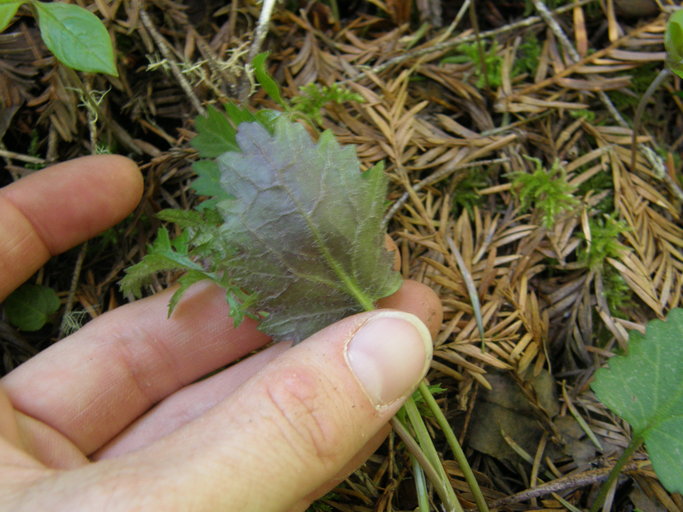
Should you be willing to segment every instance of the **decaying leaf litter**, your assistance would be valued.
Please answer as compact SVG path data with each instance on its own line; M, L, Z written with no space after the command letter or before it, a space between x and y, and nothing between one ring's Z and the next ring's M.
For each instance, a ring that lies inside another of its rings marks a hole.
M465 448L491 508L515 510L586 507L630 436L629 427L606 410L588 388L594 370L627 345L628 332L682 304L683 259L679 185L682 109L679 80L669 79L652 99L638 135L639 149L635 169L631 165L631 121L639 98L663 64L664 14L624 17L617 2L525 2L476 2L477 37L466 6L450 2L356 1L352 9L332 2L302 2L276 8L264 48L270 50L270 70L289 99L304 85L341 83L365 101L328 105L321 110L323 127L332 130L340 142L355 145L365 168L383 160L391 182L387 224L402 254L402 275L425 282L438 292L447 311L428 380L444 389L437 397ZM153 215L164 207L191 207L196 200L188 188L196 155L188 143L194 128L190 120L208 105L229 101L251 86L243 66L260 6L251 0L222 3L121 2L82 2L107 23L119 46L119 78L83 75L61 66L46 52L30 19L22 19L0 36L0 126L3 185L49 163L105 149L131 155L143 166L148 192L139 209L120 226L86 245L51 261L34 279L59 291L67 325L86 321L124 302L116 286L124 268L139 260L159 224ZM320 504L335 510L410 510L415 507L409 462L403 446L392 436L381 450ZM644 452L638 452L626 470L626 478L613 498L614 509L683 510L683 498L663 490ZM2 323L3 369L7 371L47 343ZM458 467L445 447L441 456L464 506L475 506ZM565 186L549 189L519 177L540 170ZM261 90L255 90L248 101L253 107L274 107ZM58 323L39 334L55 341L60 330ZM169 274L151 287L159 290L178 277ZM437 447L445 446L434 423Z

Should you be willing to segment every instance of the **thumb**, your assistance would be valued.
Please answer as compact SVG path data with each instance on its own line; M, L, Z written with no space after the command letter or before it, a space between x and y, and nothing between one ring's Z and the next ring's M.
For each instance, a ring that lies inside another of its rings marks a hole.
M335 476L391 418L426 373L432 353L431 337L425 325L414 315L393 310L379 310L347 318L319 332L273 360L229 397L200 418L149 447L116 460L138 465L140 475L154 475L144 485L145 493L170 498L171 510L185 510L185 504L195 510L281 511L289 509Z

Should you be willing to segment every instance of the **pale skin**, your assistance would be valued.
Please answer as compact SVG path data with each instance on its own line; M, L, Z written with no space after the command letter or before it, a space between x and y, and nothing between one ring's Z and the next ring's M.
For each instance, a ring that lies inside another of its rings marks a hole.
M0 380L0 509L16 511L127 511L132 510L199 511L229 510L260 511L302 510L360 465L388 434L388 422L420 379L417 371L412 382L389 382L391 390L403 389L395 400L379 408L351 370L345 347L359 329L374 322L376 311L341 320L294 347L279 343L199 383L200 378L269 343L251 320L236 328L231 324L221 289L201 283L190 290L169 320L167 316L168 291L121 307L90 322L78 332L50 347ZM120 156L96 156L69 161L41 171L0 190L0 302L53 256L90 238L125 218L137 205L144 185L135 163ZM425 286L408 280L399 291L380 306L414 313L434 332L441 323L441 307L434 293ZM407 324L386 324L396 330ZM428 362L429 352L419 356Z

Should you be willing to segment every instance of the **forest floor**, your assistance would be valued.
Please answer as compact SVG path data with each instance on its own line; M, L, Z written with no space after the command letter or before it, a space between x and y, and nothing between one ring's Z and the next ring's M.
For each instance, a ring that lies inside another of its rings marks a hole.
M462 445L492 510L582 509L589 506L612 466L630 440L631 428L596 399L589 385L596 370L627 346L630 332L680 306L683 281L683 238L680 188L683 111L680 79L667 78L648 102L638 130L638 149L632 162L632 128L639 99L665 64L663 43L666 15L656 10L629 17L608 1L543 2L539 0L477 1L473 12L461 1L399 0L291 1L277 5L263 50L269 50L268 67L287 99L302 97L305 84L340 85L354 94L352 100L315 107L323 128L331 130L342 143L355 145L364 168L383 160L390 179L389 232L400 248L402 274L431 286L441 298L446 316L437 339L429 381L443 389L436 395ZM140 260L161 223L153 214L166 207L190 208L197 200L188 186L198 154L190 145L199 111L240 98L252 108L278 108L260 88L252 88L244 67L260 7L256 1L78 0L103 20L116 42L119 77L76 73L57 62L44 47L28 10L0 36L0 186L52 163L100 151L131 156L143 169L147 191L137 211L117 227L84 245L52 259L31 281L56 289L62 302L57 318L38 332L22 332L0 319L0 348L5 372L81 325L126 301L117 287L125 268ZM417 506L409 456L393 435L367 463L315 506L313 510L368 511L412 510ZM683 511L683 497L664 490L644 450L638 450L611 497L612 510ZM436 423L429 424L446 471L465 508L476 508L469 488ZM162 275L147 292L165 287L176 275Z

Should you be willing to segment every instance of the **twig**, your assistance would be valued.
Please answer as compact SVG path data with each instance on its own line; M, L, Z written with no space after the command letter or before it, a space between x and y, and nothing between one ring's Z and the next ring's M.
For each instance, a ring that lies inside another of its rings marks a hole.
M254 34L245 65L245 72L240 83L238 94L239 103L244 103L249 95L250 85L250 75L249 70L254 59L259 52L267 35L273 10L277 0L263 0L263 4Z
M577 475L570 475L553 481L518 493L498 500L491 504L491 509L497 509L509 505L548 495L554 493L591 485L607 480L612 467L587 471ZM636 471L639 467L637 463L631 463L623 467L624 472Z
M438 53L452 48L461 44L471 42L476 40L476 35L469 35L465 36L458 36L450 40L435 44L431 44L425 47L406 52L368 70L362 72L339 83L343 85L348 83L357 81L369 75L376 75L393 66L414 58L433 53ZM542 21L541 16L532 16L517 22L495 29L479 33L479 35L482 39L487 38L492 38L501 34L516 30L533 25ZM597 0L578 0L578 2L561 7L551 12L555 14L561 14L574 8L578 5L586 5L594 2Z
M16 160L31 164L40 165L47 165L48 161L44 159L22 154L7 150L0 149L0 157L5 158L12 160Z
M191 86L182 73L169 49L169 45L154 26L145 10L141 8L140 13L140 17L145 27L149 32L154 40L159 50L168 63L172 73L175 78L192 103L196 111L201 115L205 115L206 112L200 101L195 94Z
M572 61L572 65L581 61L581 57L578 52L574 47L572 43L554 18L552 13L542 0L531 0L540 15L568 53ZM615 121L623 127L628 127L628 123L624 119L618 111L609 97L603 90L598 90L597 92L601 101L610 113Z
M638 106L635 116L633 128L633 142L631 164L632 169L635 169L635 154L638 149L643 153L648 162L653 168L660 179L665 182L671 192L679 201L683 201L683 191L679 186L667 173L662 158L643 144L636 144L636 134L644 106L644 100ZM532 0L536 9L568 53L574 65L582 59L571 42L554 18L542 0ZM627 122L616 108L607 94L604 90L597 90L598 96L617 124L625 128L631 128ZM664 68L650 85L643 96L645 100L650 97L668 75L668 70Z
M425 187L431 184L439 181L460 170L480 166L492 165L502 163L509 161L508 157L496 158L498 159L483 160L472 162L458 166L454 168L443 171L438 171L423 179L412 187L412 192L417 192L421 190ZM410 192L405 192L391 207L386 214L383 220L383 225L386 227L391 219L402 206L406 203L410 196ZM505 139L506 143L512 142ZM513 139L516 136L512 135Z
M84 260L87 250L88 243L86 240L80 247L74 269L65 306L60 325L58 338L61 339L65 336L70 328L68 318L72 310L75 299L76 290L79 282Z

